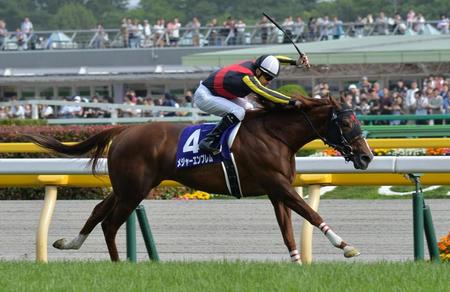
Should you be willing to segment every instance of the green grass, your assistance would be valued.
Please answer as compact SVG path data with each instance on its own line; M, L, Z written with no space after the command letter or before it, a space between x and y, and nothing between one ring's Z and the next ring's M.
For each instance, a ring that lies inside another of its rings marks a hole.
M160 263L142 262L137 264L123 263L115 264L108 262L59 262L47 264L39 264L28 262L0 262L0 291L448 291L450 265L442 264L403 262L389 263L385 262L364 264L358 263L338 263L334 262L313 264L309 266L300 266L288 263L232 262L168 262Z
M378 192L379 187L373 186L340 186L332 191L325 194L320 198L323 199L387 199L411 199L411 195L397 195L393 196L379 195ZM450 186L442 186L436 190L424 192L425 199L432 199L445 198L450 199L450 196L447 196L447 194L450 190ZM395 186L391 188L392 191L401 192L415 191L415 187L411 186ZM424 189L428 186L423 186Z

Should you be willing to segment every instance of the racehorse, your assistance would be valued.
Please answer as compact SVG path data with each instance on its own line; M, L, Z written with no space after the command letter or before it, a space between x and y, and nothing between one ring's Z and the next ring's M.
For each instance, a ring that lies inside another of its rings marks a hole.
M232 147L241 181L243 196L255 196L267 194L273 206L282 235L293 262L300 262L293 233L291 218L291 209L322 231L334 246L343 250L345 258L359 255L358 250L344 241L325 223L321 216L308 205L296 192L292 185L296 174L295 161L295 154L305 144L315 139L319 138L340 152L347 161L352 161L355 169L366 169L373 158L370 148L362 135L360 124L352 110L332 98L316 99L305 97L295 97L303 103L300 109L287 106L277 108L248 112L241 125ZM39 135L25 135L36 144L59 153L74 156L90 153L93 173L100 157L109 146L107 156L109 175L113 189L112 193L96 206L78 235L71 241L64 239L58 240L52 245L59 249L79 249L94 227L101 222L111 261L118 261L119 257L115 241L116 234L119 228L143 199L164 180L174 180L192 188L218 194L228 193L222 168L218 163L192 168L176 168L176 160L177 142L182 131L188 125L165 123L149 123L140 125L114 127L98 133L75 145L66 145L52 138Z

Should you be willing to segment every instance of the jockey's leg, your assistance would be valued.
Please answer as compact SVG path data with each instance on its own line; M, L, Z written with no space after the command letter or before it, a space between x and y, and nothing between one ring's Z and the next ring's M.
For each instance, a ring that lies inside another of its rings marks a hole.
M239 104L222 97L213 95L204 85L200 84L194 95L194 102L198 108L208 113L223 117L221 121L217 125L199 144L199 148L204 151L211 152L214 154L220 153L220 138L223 132L231 126L240 122L245 117L245 109Z
M199 145L199 149L213 154L218 154L221 150L220 140L223 133L230 127L240 122L240 120L232 113L227 113L222 119L210 133L208 133L206 137L200 141Z

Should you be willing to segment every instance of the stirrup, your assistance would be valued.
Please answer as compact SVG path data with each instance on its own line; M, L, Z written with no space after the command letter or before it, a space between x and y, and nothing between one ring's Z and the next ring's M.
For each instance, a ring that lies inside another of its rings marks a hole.
M208 139L206 138L200 142L199 145L199 149L205 152L212 153L210 154L216 155L220 153L222 149L222 145L220 145L220 141L218 146L218 148L211 145L216 141L212 140L211 142L207 141Z

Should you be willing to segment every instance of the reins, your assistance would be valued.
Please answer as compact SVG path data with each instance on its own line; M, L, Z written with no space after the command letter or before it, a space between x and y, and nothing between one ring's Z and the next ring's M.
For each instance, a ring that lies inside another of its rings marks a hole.
M337 128L339 132L339 137L340 141L338 143L334 143L330 141L330 137L322 136L318 131L311 121L306 113L302 109L300 111L312 130L313 130L320 140L321 139L323 143L339 151L346 161L351 161L354 154L352 150L351 143L362 136L356 133L355 127L352 128L351 134L354 134L354 137L349 137L349 139L346 138L338 122L338 119L341 114L349 112L353 113L353 109L346 109L336 112L334 107L331 107L331 119L329 120L329 124L328 129L331 129L331 125Z

